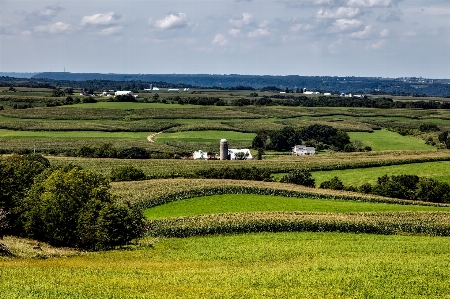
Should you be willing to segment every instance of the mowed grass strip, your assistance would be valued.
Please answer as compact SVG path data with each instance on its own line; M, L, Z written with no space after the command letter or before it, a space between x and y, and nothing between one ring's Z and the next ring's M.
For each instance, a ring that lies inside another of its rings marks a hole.
M185 108L201 109L203 106L193 105L168 104L160 103L153 103L131 102L98 102L96 103L82 103L78 104L61 106L61 108L92 108L99 109L97 108L116 109L134 109L155 108L164 108L168 109Z
M431 238L426 236L376 235L336 233L302 233L267 233L221 236L196 237L180 239L148 239L153 246L131 251L114 251L88 254L69 258L27 259L0 259L0 292L3 298L96 298L100 299L107 298L447 298L450 293L450 237Z
M372 133L358 132L350 132L348 133L352 141L353 140L360 140L366 145L371 146L373 151L396 150L437 150L437 148L429 145L426 145L424 141L418 138L410 136L403 136L397 133L385 130L377 130Z
M257 134L251 133L245 133L230 131L207 130L205 131L192 131L169 133L163 133L155 137L155 141L160 142L173 141L196 142L217 142L217 149L219 149L219 143L221 139L227 139L229 143L229 147L233 149L233 142L251 142L256 135Z
M147 209L143 212L147 219L159 219L163 218L209 214L237 212L288 211L327 212L374 212L397 211L449 211L449 207L438 207L422 206L404 205L381 203L374 203L351 201L337 201L320 199L304 198L294 198L278 196L259 195L249 194L226 194L192 198L180 201L173 202Z
M312 175L316 181L316 185L319 186L321 182L329 180L336 176L340 178L345 185L359 186L365 183L376 184L377 182L377 178L386 174L390 176L395 175L416 175L423 177L432 178L442 182L450 183L450 162L446 161L440 161L436 162L431 162L389 166L384 166L360 169L356 169L338 170L313 172Z

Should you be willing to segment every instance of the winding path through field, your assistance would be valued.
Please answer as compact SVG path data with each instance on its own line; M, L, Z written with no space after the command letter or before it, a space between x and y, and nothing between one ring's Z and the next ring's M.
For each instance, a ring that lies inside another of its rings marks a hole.
M153 138L157 135L163 133L162 131L160 132L159 132L152 134L147 137L147 140L150 142L154 142Z

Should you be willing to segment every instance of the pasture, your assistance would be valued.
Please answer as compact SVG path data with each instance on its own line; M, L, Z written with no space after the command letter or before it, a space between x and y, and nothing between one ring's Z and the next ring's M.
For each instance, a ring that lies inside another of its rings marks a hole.
M352 141L353 140L360 140L366 145L370 146L373 151L394 150L436 150L436 147L426 145L424 141L414 137L410 136L402 136L397 133L385 130L377 130L372 133L350 132L348 133Z
M256 134L250 133L244 133L229 131L220 131L208 130L206 131L194 131L186 132L168 133L164 133L160 134L155 137L155 141L160 142L170 141L187 142L214 142L218 144L221 139L225 139L229 140L233 142L248 142L251 146L251 143ZM229 146L233 147L232 142Z
M359 169L338 170L314 172L312 174L316 181L316 185L320 185L321 182L329 180L336 176L340 178L345 185L359 186L365 183L375 184L377 182L377 178L386 174L390 176L394 175L396 176L404 174L415 175L419 175L417 176L432 178L443 182L450 183L450 171L449 173L450 162L446 161L441 161L439 162L435 162L387 166Z
M167 298L263 298L267 297L290 298L447 298L450 291L450 237L441 237L331 233L265 233L238 235L159 239L143 239L135 249L87 254L68 258L28 259L0 259L0 292L4 298Z
M173 217L236 212L288 211L325 212L335 213L350 212L365 212L406 211L449 211L449 207L440 207L409 205L405 205L363 202L355 201L315 199L309 198L296 198L280 196L259 195L249 194L227 194L223 195L216 195L201 197L196 197L184 200L173 202L148 209L144 211L144 215L149 219L157 219Z

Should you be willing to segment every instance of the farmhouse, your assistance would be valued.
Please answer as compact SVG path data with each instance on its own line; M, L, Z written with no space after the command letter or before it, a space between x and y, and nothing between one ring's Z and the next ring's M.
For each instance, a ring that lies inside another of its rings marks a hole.
M207 160L208 159L208 155L207 152L203 152L202 150L198 150L193 153L193 158L194 160L201 159Z
M232 160L252 160L252 156L249 149L229 149L228 151L229 159Z
M304 145L297 145L293 147L292 152L294 154L298 156L309 155L315 154L315 148L313 147L308 147Z

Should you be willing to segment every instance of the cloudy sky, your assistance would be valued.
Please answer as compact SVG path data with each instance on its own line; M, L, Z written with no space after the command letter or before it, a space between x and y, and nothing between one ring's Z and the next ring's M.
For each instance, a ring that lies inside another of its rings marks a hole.
M79 72L122 73L178 73L284 75L376 76L385 77L421 76L435 78L450 78L450 0L194 0L165 1L141 0L116 1L112 0L76 0L48 1L0 0L0 72L27 72L60 71Z

